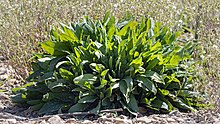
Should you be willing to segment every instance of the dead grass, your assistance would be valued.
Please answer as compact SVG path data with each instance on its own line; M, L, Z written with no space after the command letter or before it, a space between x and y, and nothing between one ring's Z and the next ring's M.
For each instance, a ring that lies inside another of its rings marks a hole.
M197 50L195 53L195 58L199 63L196 65L197 73L200 77L197 81L197 88L209 94L209 98L208 101L214 103L216 110L220 111L220 90L218 90L220 87L220 31L220 0L214 0L210 1L206 0L130 0L92 0L88 1L84 0L81 1L71 0L7 0L0 0L0 54L8 58L9 62L16 70L18 74L25 78L29 74L26 72L30 71L28 59L32 56L32 53L40 51L38 44L42 41L48 39L48 35L51 25L55 26L60 22L66 23L78 20L85 15L87 15L95 19L101 18L106 10L110 10L112 14L121 19L129 11L134 17L149 16L162 23L171 27L175 30L179 29L183 26L186 26L193 30L198 36L198 45Z

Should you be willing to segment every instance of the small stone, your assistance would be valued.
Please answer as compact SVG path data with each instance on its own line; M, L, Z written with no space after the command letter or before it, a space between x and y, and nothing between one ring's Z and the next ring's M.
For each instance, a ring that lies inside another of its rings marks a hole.
M137 122L140 123L148 123L152 122L152 119L151 119L146 116L144 117L137 118Z
M70 123L71 124L76 123L76 119L75 118L71 118L67 120L66 119L65 123Z
M165 115L160 115L161 118L167 118L167 115L163 114Z
M26 122L22 121L19 121L15 124L38 124L36 122L32 121L24 121Z
M16 84L14 83L18 81L15 79L10 79L6 82L9 84Z
M81 123L84 124L93 124L93 122L89 120L85 120Z
M169 115L176 115L180 112L178 110L174 110L170 112Z
M106 118L106 116L102 116L98 118L97 121L99 123L105 123L106 121L107 116Z
M0 92L0 99L3 100L9 100L9 96L4 93Z
M115 124L130 124L133 123L128 121L130 120L126 119L114 118L113 118L112 119Z
M0 80L4 81L4 80L8 79L9 76L7 75L0 75Z
M184 122L184 119L180 118L176 118L177 121L180 122Z
M64 124L63 120L57 115L56 115L52 116L52 117L48 119L49 124Z
M40 124L49 124L44 120L43 120L38 123Z
M0 61L3 61L5 58L2 56L0 56Z
M167 122L169 123L177 121L176 120L172 118L167 118Z
M220 120L216 121L212 124L220 124Z
M161 118L157 116L156 116L151 117L155 120L161 120Z
M15 124L17 122L16 119L6 119L5 121L9 123L10 124Z
M3 110L8 107L0 103L0 110Z
M4 120L5 119L0 119L0 124L8 124L10 123Z
M8 70L4 68L0 68L0 75L2 75L6 73L7 71Z
M127 116L123 115L119 115L121 116L118 116L118 118L123 119L127 119Z
M211 119L213 119L213 123L216 124L220 124L220 118L219 117L215 117L215 116Z

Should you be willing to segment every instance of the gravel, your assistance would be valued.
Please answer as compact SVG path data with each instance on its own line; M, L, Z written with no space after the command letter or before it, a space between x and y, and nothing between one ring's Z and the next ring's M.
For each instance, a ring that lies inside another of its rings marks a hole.
M0 123L3 124L114 124L169 124L220 124L220 113L216 112L212 110L207 110L199 111L192 113L182 113L176 110L171 112L168 114L155 114L146 116L142 115L137 116L139 117L134 118L130 118L124 115L116 116L114 114L106 112L101 116L96 118L88 119L89 118L83 119L77 119L77 116L73 115L74 116L69 116L69 114L64 115L66 114L49 115L41 117L39 117L35 116L37 112L34 112L27 108L22 108L18 106L13 105L9 99L10 91L11 87L12 88L20 85L19 80L13 79L15 71L11 70L13 69L5 63L5 59L1 56L0 57L0 90L2 90L5 92L0 92Z

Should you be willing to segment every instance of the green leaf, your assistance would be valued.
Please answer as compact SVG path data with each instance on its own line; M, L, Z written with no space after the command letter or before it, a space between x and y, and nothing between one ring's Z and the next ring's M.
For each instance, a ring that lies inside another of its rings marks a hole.
M74 41L77 41L78 39L73 31L66 26L63 28L65 35L69 37L68 39L70 39Z
M17 87L12 89L12 91L15 95L17 92L21 92L22 89L24 89L26 93L27 89L24 88L26 88L34 85L36 83L32 82L29 82L31 83L28 83L24 85L21 87Z
M104 79L101 79L101 84L97 87L94 88L96 89L101 89L106 86L108 81Z
M33 105L29 108L31 108L31 110L36 111L41 109L44 104L45 103L40 103L38 104Z
M38 69L40 70L36 70L28 76L29 77L25 79L27 80L30 81L37 80L35 79L45 73L45 70L41 68Z
M75 105L71 106L71 107L68 111L69 113L80 112L81 112L87 109L90 105L91 104L77 103Z
M148 32L148 37L152 37L154 34L154 20L151 18L150 17L147 21L147 27L146 31Z
M51 36L53 40L58 40L59 39L59 35L56 30L57 29L53 27L50 32Z
M169 93L169 97L172 99L171 102L174 106L180 109L185 110L189 110L194 111L196 110L192 107L183 102L184 100L175 96L176 95L170 94Z
M169 91L164 89L159 89L161 93L165 96L169 94Z
M34 105L39 104L43 102L42 100L31 100L27 101L27 104L32 105Z
M60 60L64 58L62 57L56 57L58 58L54 58L51 60L49 70L52 71L53 71L56 65L59 61L62 61Z
M161 99L155 98L157 99L154 99L151 103L152 106L156 108L161 109L161 108L167 110L169 110L169 107L167 103L163 101L159 100Z
M120 80L122 81L119 81L119 87L121 92L124 96L126 98L127 104L129 102L128 95L129 95L128 92L128 88L126 82L124 80Z
M161 49L162 47L161 43L158 41L154 44L155 45L151 47L150 50L151 51L158 50L156 49Z
M60 66L65 64L66 65L71 65L73 64L69 61L61 61L57 63L55 67L55 68L59 68Z
M79 103L91 103L95 102L95 100L99 99L97 98L99 97L95 96L91 95L93 96L89 95L87 96L85 96L81 98L78 102Z
M137 112L133 112L133 111L127 104L122 101L120 101L121 106L122 104L123 109L129 110L128 111L128 112L136 116L137 118Z
M103 23L104 25L108 20L110 15L110 11L107 11L104 16Z
M156 87L155 87L154 83L147 78L142 76L139 76L136 78L137 82L138 82L142 84L146 87L148 88L148 90L152 92L156 95L157 91Z
M73 73L65 69L61 68L60 67L59 72L62 78L69 80L70 80L74 77Z
M116 89L119 88L119 84L121 83L115 83L112 85L112 89Z
M129 89L127 89L129 93L130 91L131 93L133 86L133 79L131 77L127 77L122 80L125 80L127 88Z
M74 102L76 96L74 96L76 95L67 91L64 91L60 90L57 92L51 92L47 93L44 95L43 96L42 101L46 102L54 100L56 101L68 103L66 102Z
M107 70L102 71L101 76L104 77L105 77L109 70L110 69L105 69Z
M47 83L48 88L52 91L57 91L54 89L60 87L63 88L68 87L65 85L66 81L62 79L60 79L58 80L53 82L49 81ZM59 91L59 90L58 89L58 91Z
M92 70L97 72L99 73L103 72L101 71L105 69L105 67L101 64L92 63L91 62L90 67Z
M55 43L51 41L48 41L41 43L41 46L43 50L52 55L54 54Z
M130 100L129 98L129 94L132 90L133 86L133 79L131 77L127 77L123 79L124 80L119 81L119 86L120 90L126 99L127 104Z
M156 58L153 59L153 60L149 62L147 67L145 68L148 70L150 70L154 68L159 62L160 61Z
M41 76L38 78L38 82L42 82L44 80L53 79L53 76L54 72L47 72L45 73Z
M165 64L166 68L173 68L177 66L182 59L182 58L177 55L173 55L170 60L168 64Z
M101 106L101 100L96 107L89 111L90 112L95 113L93 114L98 114L100 112Z
M107 26L109 29L109 32L113 26L116 30L115 24L116 20L115 22L115 17L113 15L108 22ZM109 36L113 36L111 35L113 33L111 33L109 34L107 35ZM110 27L111 28L109 28L109 27Z
M144 91L149 92L149 89L144 85L142 84L144 83L138 83L138 86L142 88Z
M112 69L113 69L113 60L112 56L110 56L109 61L109 68Z
M76 66L77 68L79 66L82 60L81 59L76 57L72 52L71 54L67 56L67 58L71 63L72 64Z
M113 25L109 28L108 32L108 36L110 41L111 41L116 29L114 25Z
M121 36L125 35L127 32L129 27L130 31L131 30L136 28L137 22L135 21L131 21L123 27L119 32L118 35Z
M157 73L153 71L146 71L145 75L146 77L150 77L151 79L152 80L156 82L165 84L165 83L162 76Z
M120 29L129 23L131 21L124 21L117 23L117 25L116 25L118 29Z
M17 103L25 103L27 100L25 96L24 98L24 94L19 93L15 95L12 95L11 98L12 102Z
M130 94L129 99L130 97L130 100L128 104L128 107L134 112L138 112L139 110L138 104L136 99L135 98L133 94Z
M45 103L39 111L38 114L42 115L45 114L51 114L58 111L61 107L62 109L63 104L58 102L56 102L50 101L52 102Z
M93 42L98 49L99 49L104 45L96 41L94 42Z
M90 82L88 83L92 84L96 81L97 77L92 74L84 74L82 75L81 75L77 77L75 77L73 81L74 81L75 84L84 84L86 82Z
M106 98L113 96L112 95L112 89L114 89L110 87L106 89L105 94Z
M74 51L77 58L80 58L81 57L81 53L78 48L74 47Z
M139 57L136 59L132 60L132 61L129 65L129 66L133 65L137 65L138 67L143 65L142 58L143 57Z

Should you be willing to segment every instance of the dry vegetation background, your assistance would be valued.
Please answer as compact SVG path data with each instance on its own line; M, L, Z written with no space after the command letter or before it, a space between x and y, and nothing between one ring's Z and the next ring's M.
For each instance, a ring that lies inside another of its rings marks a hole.
M130 12L134 17L138 18L142 16L151 17L158 21L162 21L163 25L167 25L171 27L175 30L181 29L183 26L191 29L195 33L191 33L195 39L195 34L198 35L198 45L196 49L194 57L196 64L197 73L200 77L195 82L197 89L208 94L207 102L214 103L214 107L216 111L220 111L220 35L220 0L142 0L0 0L0 54L8 59L9 64L13 66L17 73L24 79L30 70L29 60L34 52L41 51L38 47L39 43L49 38L48 35L51 26L56 26L59 22L66 23L76 21L87 15L95 19L102 18L103 14L108 10L110 10L112 14L119 18L125 17L123 16ZM190 35L184 38L192 38Z

